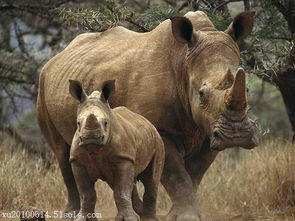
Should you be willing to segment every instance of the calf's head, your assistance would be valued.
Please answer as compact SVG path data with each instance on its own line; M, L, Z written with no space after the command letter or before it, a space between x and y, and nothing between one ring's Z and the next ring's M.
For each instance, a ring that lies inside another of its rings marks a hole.
M79 101L77 112L77 127L76 136L78 136L79 142L79 146L87 145L92 144L96 145L101 146L105 145L110 139L111 130L112 125L111 118L111 109L108 103L108 99L111 94L114 90L115 86L115 80L104 81L101 91L94 91L88 96L83 89L82 84L78 81L73 80L69 80L70 84L69 89L70 93L75 99Z
M254 122L248 117L248 107L246 85L245 73L243 69L239 67L239 49L237 43L250 34L253 26L253 12L245 12L238 15L225 32L217 31L209 20L203 29L199 30L194 30L193 25L190 20L185 17L180 17L172 18L172 33L178 44L183 44L185 49L184 60L177 62L182 64L182 78L185 82L180 90L187 101L184 102L186 109L193 119L196 124L205 131L206 135L210 138L210 147L214 150L221 150L231 147L241 147L250 149L258 145Z

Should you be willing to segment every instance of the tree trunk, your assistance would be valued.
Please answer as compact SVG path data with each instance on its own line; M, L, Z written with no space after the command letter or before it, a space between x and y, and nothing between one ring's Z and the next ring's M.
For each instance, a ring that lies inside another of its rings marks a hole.
M292 128L293 134L292 142L295 143L295 94L295 69L293 68L289 68L279 74L276 83L282 95L283 100L285 104L286 108L289 118Z

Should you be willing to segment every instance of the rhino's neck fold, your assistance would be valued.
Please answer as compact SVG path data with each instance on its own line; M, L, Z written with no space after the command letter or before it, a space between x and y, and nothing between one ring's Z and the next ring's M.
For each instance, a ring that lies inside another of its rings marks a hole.
M192 114L191 113L188 93L189 83L188 85L187 63L186 59L188 51L188 47L187 44L181 43L176 40L173 36L171 26L171 21L164 21L162 24L149 33L151 38L156 42L158 50L167 52L165 58L170 61L166 63L167 66L163 68L170 72L171 76L174 80L173 80L177 94L178 100L174 102L181 104L181 118L176 120L183 121L183 113L187 116L189 122L193 122Z

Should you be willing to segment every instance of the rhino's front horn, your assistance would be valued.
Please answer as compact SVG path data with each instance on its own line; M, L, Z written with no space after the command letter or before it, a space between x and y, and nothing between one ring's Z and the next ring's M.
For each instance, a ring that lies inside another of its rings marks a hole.
M246 85L245 72L243 68L239 68L236 75L234 82L231 88L227 90L225 101L228 109L238 111L246 109L247 105L246 89Z
M87 118L86 121L85 128L89 130L94 130L100 128L100 125L95 115L94 114L90 114Z

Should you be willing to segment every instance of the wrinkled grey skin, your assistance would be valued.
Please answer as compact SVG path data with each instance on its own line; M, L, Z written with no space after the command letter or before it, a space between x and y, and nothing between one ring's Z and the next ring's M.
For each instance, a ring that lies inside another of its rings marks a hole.
M70 80L70 93L79 103L77 114L77 128L72 142L70 156L70 161L79 192L81 205L79 215L74 221L96 220L97 219L88 217L95 213L96 193L94 188L95 180L100 179L106 181L113 190L118 213L115 220L118 221L137 221L141 215L141 220L146 220L153 221L157 220L156 215L156 204L157 194L164 163L164 145L162 140L155 127L147 120L141 116L132 112L124 107L118 107L112 110L107 101L109 96L114 90L114 81L106 81L102 87L102 92L96 91L87 96L80 82ZM142 208L133 208L132 195L135 179L141 180L144 185L145 189Z

